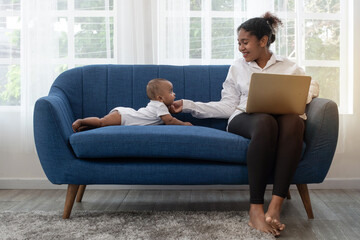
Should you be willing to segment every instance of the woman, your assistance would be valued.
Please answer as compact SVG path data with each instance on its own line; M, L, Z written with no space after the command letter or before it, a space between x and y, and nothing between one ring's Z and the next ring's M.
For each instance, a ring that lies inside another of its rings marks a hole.
M301 156L304 130L304 122L306 115L300 116L292 114L286 115L273 115L260 113L252 114L245 113L241 110L246 108L248 91L251 74L255 72L304 75L304 71L294 63L287 59L273 54L270 50L270 44L275 41L275 32L281 23L279 19L270 13L266 13L263 17L250 19L240 25L237 30L239 50L242 54L243 58L236 60L230 68L222 89L220 101L204 103L187 100L177 100L172 107L172 112L187 112L198 118L229 118L228 125L228 131L242 136L251 139L247 154L247 162L249 178L250 196L249 225L254 228L277 236L286 226L280 222L280 213L282 204L286 196L292 179ZM271 202L266 212L264 210L264 196L267 180L272 171L274 172L274 182ZM319 89L317 82L311 82L307 103L309 103L313 97L317 97Z

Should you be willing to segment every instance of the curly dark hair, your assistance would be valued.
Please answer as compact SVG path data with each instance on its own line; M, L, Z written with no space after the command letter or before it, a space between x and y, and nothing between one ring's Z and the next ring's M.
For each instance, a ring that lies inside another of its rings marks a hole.
M268 36L269 40L268 39L267 46L269 47L271 43L275 42L275 38L276 32L279 26L282 25L282 21L277 17L271 13L270 12L266 12L262 17L251 18L240 25L237 29L237 33L239 33L241 29L243 29L251 34L256 36L259 40L264 36Z

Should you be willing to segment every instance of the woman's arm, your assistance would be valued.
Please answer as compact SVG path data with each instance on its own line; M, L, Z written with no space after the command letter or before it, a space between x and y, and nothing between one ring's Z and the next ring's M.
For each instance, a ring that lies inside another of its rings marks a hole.
M315 98L319 96L319 83L313 79L312 78L310 85L307 99L306 104L308 104L313 100L311 99ZM301 68L299 66L294 74L299 75L306 75L305 71Z
M228 118L232 115L236 108L239 103L241 94L239 90L236 86L236 77L235 79L236 74L240 74L235 72L235 68L231 66L228 73L227 77L223 84L223 88L221 92L221 101L214 101L205 103L203 102L196 102L189 100L182 100L182 111L186 113L191 113L192 116L198 118ZM177 103L181 104L181 101L177 101Z
M307 102L305 103L309 104L312 100L314 98L318 97L319 95L319 85L317 81L313 80L312 79L310 84L308 96L307 98Z

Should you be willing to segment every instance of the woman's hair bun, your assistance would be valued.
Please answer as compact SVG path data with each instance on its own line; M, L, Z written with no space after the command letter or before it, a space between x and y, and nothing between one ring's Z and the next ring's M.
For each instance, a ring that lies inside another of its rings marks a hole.
M270 12L266 12L262 17L264 18L272 29L273 30L273 34L277 33L276 32L276 31L281 24L282 26L282 21L277 17L271 13Z

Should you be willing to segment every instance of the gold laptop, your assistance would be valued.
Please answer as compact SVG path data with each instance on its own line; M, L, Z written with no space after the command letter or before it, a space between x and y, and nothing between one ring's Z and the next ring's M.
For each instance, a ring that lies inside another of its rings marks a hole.
M297 114L301 115L305 112L306 102L311 80L311 76L295 75L272 74L262 73L253 73L251 77L247 102L246 111L248 113L258 113L281 114Z

